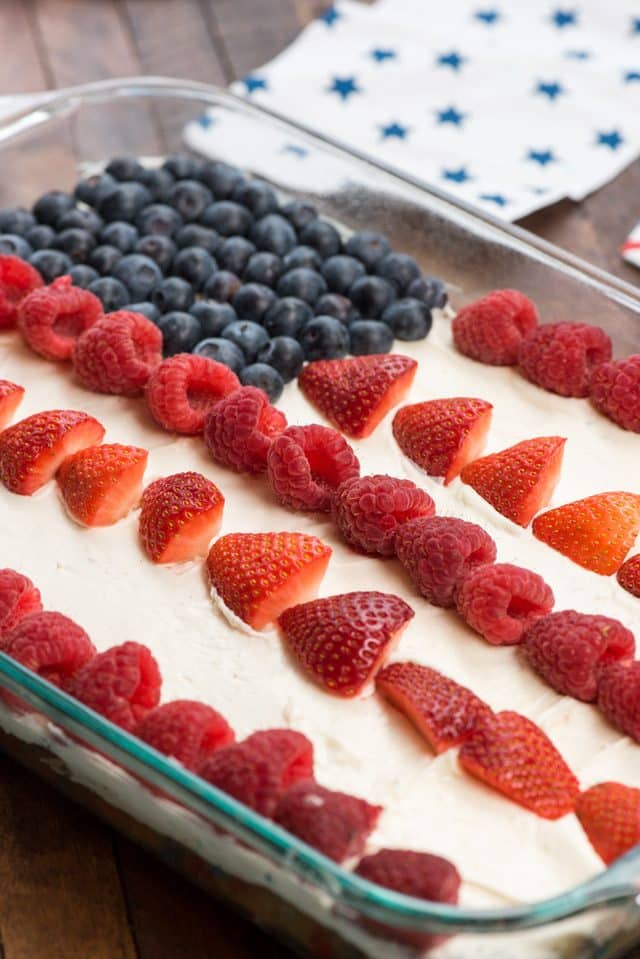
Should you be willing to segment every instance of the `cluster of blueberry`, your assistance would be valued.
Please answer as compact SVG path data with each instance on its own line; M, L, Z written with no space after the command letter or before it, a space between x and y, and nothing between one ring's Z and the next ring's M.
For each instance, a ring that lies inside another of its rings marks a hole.
M191 351L227 364L244 383L261 387L274 402L287 382L297 377L304 361L390 351L394 339L415 340L426 337L431 325L431 309L446 304L446 290L441 280L423 276L416 262L408 255L394 252L385 236L363 230L343 242L338 230L305 201L281 202L269 185L221 162L204 162L184 155L170 157L158 168L148 168L132 157L114 158L101 173L78 182L73 195L56 189L39 197L30 213L22 208L0 210L0 254L15 254L31 262L47 283L68 272L75 283L98 296L106 313L124 308L142 312L162 329L165 355Z

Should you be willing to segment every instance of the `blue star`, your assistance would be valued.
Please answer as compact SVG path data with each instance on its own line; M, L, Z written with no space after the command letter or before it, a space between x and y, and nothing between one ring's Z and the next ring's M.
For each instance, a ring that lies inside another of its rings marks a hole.
M561 29L567 26L576 25L578 20L576 12L567 10L557 9L551 16L551 21L557 28Z
M408 128L396 122L393 122L387 125L381 125L380 128L383 139L394 138L401 139L405 139L408 133Z
M332 5L317 18L324 22L328 27L332 27L336 22L338 20L342 18L342 14Z
M564 87L556 81L557 82L540 82L538 83L534 92L548 97L550 101L554 101L561 94L566 92Z
M198 125L204 129L208 129L214 125L216 121L215 118L206 113L199 116L197 120Z
M436 111L437 121L440 124L451 124L459 127L463 122L466 116L467 115L458 111L453 107L449 107L447 110Z
M591 55L590 51L582 50L570 50L565 52L565 56L572 59L579 60L585 60L590 59Z
M309 151L303 147L293 144L286 144L282 147L281 152L291 154L301 158L307 157Z
M443 179L453 182L461 184L471 179L472 178L464 166L457 169L444 169L441 175Z
M396 59L396 52L390 49L386 49L376 48L371 51L371 57L378 63L382 63L388 60Z
M636 71L627 71L624 75L624 82L627 83L634 81L640 81L640 72Z
M548 164L557 160L551 149L543 150L539 150L529 149L526 159L530 161L535 162L544 167Z
M447 66L456 72L459 71L462 65L467 59L455 51L451 51L450 53L439 55L436 59L436 65L441 66Z
M500 11L493 9L488 9L486 10L479 10L474 13L474 18L490 26L495 24L500 18Z
M337 93L343 101L346 101L351 94L361 92L354 77L350 76L351 77L334 77L330 88L328 88L328 92Z
M607 133L605 132L597 132L597 138L596 145L603 145L608 147L612 150L616 150L625 140L617 130L613 130Z
M263 78L257 75L252 75L250 74L243 78L243 82L245 86L247 93L250 94L257 90L266 90L268 87L267 81Z
M633 18L631 25L631 32L634 34L640 34L640 18Z
M508 202L504 196L500 194L481 194L480 199L487 202L492 202L501 207L504 207Z

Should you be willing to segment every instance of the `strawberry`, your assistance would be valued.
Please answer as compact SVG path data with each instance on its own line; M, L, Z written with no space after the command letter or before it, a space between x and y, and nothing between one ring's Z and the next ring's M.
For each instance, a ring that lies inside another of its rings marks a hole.
M603 782L586 790L579 796L576 808L576 814L592 846L607 866L640 842L640 789L634 788L615 782Z
M298 384L305 397L333 424L350 438L361 439L370 435L390 409L401 401L410 389L417 367L416 361L400 354L375 354L343 359L322 360L308 364L299 375Z
M504 711L482 718L460 750L459 762L465 770L514 801L543 818L555 820L574 810L579 793L578 781L552 742L536 724L516 712Z
M526 440L504 450L481 458L465 466L461 473L461 480L470 486L499 512L520 526L528 526L536 512L548 504L559 478L566 439L556 436Z
M75 520L86 526L105 526L114 524L125 516L139 501L143 476L149 455L145 449L117 444L106 444L101 446L93 446L81 450L64 460L57 474L57 479L63 500L68 511Z
M13 414L21 402L25 392L24 388L7 380L0 380L0 430L4 429L13 416Z
M395 595L372 591L362 591L327 597L288 608L279 618L281 633L289 649L299 664L316 682L327 690L343 697L354 697L373 679L392 651L409 620L414 616L414 612L408 604Z
M212 588L225 605L237 616L255 630L261 630L272 624L286 608L315 596L333 550L316 537L296 532L269 532L265 533L234 533L223 536L213 544L207 559L207 570Z
M619 569L633 544L640 529L640 495L628 492L613 491L597 494L547 511L534 520L532 528L534 536L583 567L601 575L611 575Z
M24 495L32 495L53 477L64 459L82 448L101 442L105 431L101 424L94 418L85 413L71 410L52 410L35 414L4 430L0 436L0 481L12 492Z
M464 742L470 735L481 718L492 713L490 707L467 688L429 667L410 662L396 662L385 667L376 677L376 689L391 703L402 711L424 737L437 754Z
M640 553L636 553L624 562L618 571L616 577L619 584L632 595L640 598Z
M140 536L144 549L154 563L184 562L200 556L206 556L210 542L220 528L225 499L219 489L201 474L194 472L184 472L161 478L149 485L143 493L139 524Z
M405 455L430 475L444 477L444 482L447 486L466 465L478 456L484 447L492 416L493 405L481 399L464 397L444 398L408 405L398 410L393 419L393 434L400 448Z

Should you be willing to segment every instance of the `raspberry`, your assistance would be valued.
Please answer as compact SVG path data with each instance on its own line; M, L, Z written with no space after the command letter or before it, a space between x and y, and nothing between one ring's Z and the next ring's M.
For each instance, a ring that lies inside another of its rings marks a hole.
M640 743L640 661L636 661L628 665L617 663L602 667L599 674L597 703L602 713L615 727L628 735L636 741Z
M149 711L159 704L162 680L157 663L149 649L143 645L133 642L126 642L97 655L78 671L65 686L65 691L112 722L132 733L138 724Z
M591 373L596 366L611 360L612 346L610 338L602 328L587 324L563 322L538 326L526 335L520 344L518 355L518 363L520 370L527 379L545 389L563 396L578 397L588 397Z
M218 788L265 816L272 816L282 794L297 781L312 779L313 775L313 745L302 733L284 729L276 729L255 733L240 743L223 747L205 759L198 770L200 776Z
M640 554L635 554L626 561L619 569L616 575L618 583L633 596L640 597Z
M605 782L592 786L580 795L576 808L576 814L589 840L597 853L607 865L628 851L640 842L640 790L614 782Z
M151 375L147 385L146 394L147 404L153 417L164 429L188 435L195 435L203 432L206 416L219 401L240 386L238 378L230 368L221 363L201 355L181 353L164 360Z
M69 618L58 612L34 612L22 619L5 638L4 651L15 660L55 685L62 686L82 667L93 659L97 651L86 632Z
M0 650L4 647L4 639L22 618L32 613L42 611L42 606L40 593L30 579L14 570L6 568L0 570Z
M19 306L23 298L33 290L43 285L43 281L37 270L19 257L10 255L0 255L0 330L12 328L17 323Z
M539 575L527 569L509 564L482 565L472 572L463 580L456 597L457 609L462 618L488 642L493 645L512 645L520 642L524 631L533 621L549 613L553 607L554 599L552 590Z
M265 472L267 467L267 455L270 444L288 426L285 415L269 403L268 398L262 390L252 386L245 386L234 391L215 405L206 418L204 426L204 441L212 456L216 461L237 471L255 474Z
M221 714L206 704L190 700L176 700L157 707L147 714L135 729L135 734L158 751L179 761L188 769L196 771L205 758L216 750L233 742L235 738L234 732Z
M595 369L592 375L590 385L590 399L598 410L623 428L635 432L640 432L640 352L617 362L605 363Z
M534 304L521 293L515 290L506 289L493 292L462 309L453 320L452 331L456 347L463 354L481 362L493 365L516 365L521 340L537 326L538 316Z
M139 523L140 538L147 554L155 563L185 562L199 556L206 556L211 541L220 528L224 504L224 497L214 483L198 473L190 471L160 478L148 486L143 493Z
M87 388L99 393L133 396L140 395L153 370L162 361L162 335L157 326L141 314L122 310L104 316L78 338L72 357L75 373L80 382Z
M34 351L49 360L70 360L77 338L93 325L102 314L102 305L97 296L87 290L73 286L71 276L61 276L49 286L34 290L19 304L18 327L24 339Z
M349 858L361 855L367 838L374 828L382 810L382 806L372 805L363 799L341 792L329 790L312 781L297 783L284 793L277 806L274 819L288 831L333 860L340 863Z
M418 517L432 516L435 511L435 505L431 497L411 481L384 475L372 475L345 481L337 490L333 503L334 518L345 540L353 547L363 552L391 556L395 553L394 543L396 535L405 523Z
M359 476L360 470L359 462L354 452L342 435L332 428L313 424L306 426L290 426L272 442L267 455L267 468L270 484L279 501L292 509L330 512L334 492L345 481Z
M447 607L455 606L456 593L464 578L477 567L493 563L496 557L496 547L492 538L478 525L456 518L435 516L415 519L403 525L396 535L395 544L396 555L411 577L419 592L433 605Z
M589 615L570 610L563 610L538 619L526 629L522 639L525 655L535 670L559 693L572 696L588 703L596 700L598 666L617 661L629 662L634 658L635 642L633 634L618 621L602 615Z

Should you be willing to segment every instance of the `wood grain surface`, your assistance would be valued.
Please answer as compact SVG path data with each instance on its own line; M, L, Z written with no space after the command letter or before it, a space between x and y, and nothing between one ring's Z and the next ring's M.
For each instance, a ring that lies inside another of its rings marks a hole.
M226 959L287 959L291 954L251 926L237 918L4 757L0 756L0 959ZM247 73L281 51L304 25L327 5L326 0L0 0L0 94L39 90L92 80L142 73L170 75L223 85ZM635 284L640 275L621 261L617 249L640 214L640 162L636 162L611 183L580 204L563 202L527 217L521 225ZM110 130L104 127L95 130L96 139L108 149ZM132 152L139 131L131 129Z

